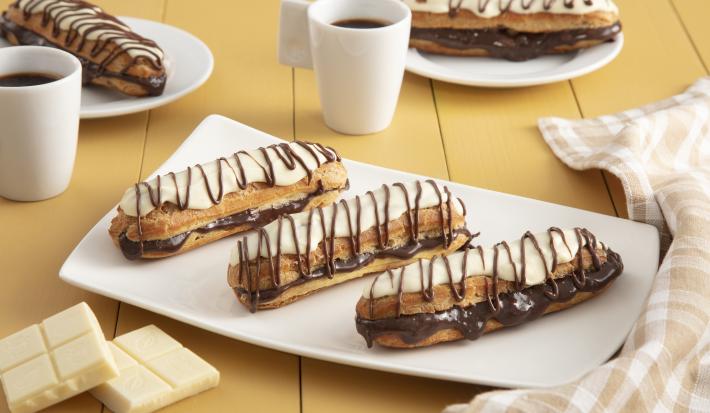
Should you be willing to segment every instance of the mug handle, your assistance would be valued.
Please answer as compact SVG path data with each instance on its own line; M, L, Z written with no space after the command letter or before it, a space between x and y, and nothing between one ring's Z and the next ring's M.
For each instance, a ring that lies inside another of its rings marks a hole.
M290 66L312 69L313 65L312 60L309 36L308 17L308 8L311 3L305 0L281 0L278 56L279 63Z

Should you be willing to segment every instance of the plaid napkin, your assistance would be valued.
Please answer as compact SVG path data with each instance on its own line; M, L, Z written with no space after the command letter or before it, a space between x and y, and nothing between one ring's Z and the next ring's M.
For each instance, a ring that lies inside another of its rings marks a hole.
M710 77L698 81L684 93L667 100L617 114L590 120L541 119L539 125L545 140L560 159L571 168L582 170L592 168L605 169L621 179L626 194L629 218L655 225L662 235L662 251L665 255L644 312L631 332L618 357L591 372L577 382L551 389L496 391L480 394L470 404L448 406L446 413L510 411L532 412L545 411L565 412L616 411L650 412L683 411L710 412Z

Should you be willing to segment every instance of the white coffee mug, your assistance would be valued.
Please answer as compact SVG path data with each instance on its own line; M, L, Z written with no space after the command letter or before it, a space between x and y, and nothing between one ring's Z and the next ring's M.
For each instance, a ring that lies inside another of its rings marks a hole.
M60 194L68 187L72 174L76 153L79 123L82 80L82 67L78 59L67 52L49 47L29 46L0 48L0 77L25 73L46 74L59 79L48 83L33 86L5 87L0 86L0 197L18 201L35 201L47 199Z
M391 123L395 110L404 73L411 21L411 10L399 0L320 0L311 3L303 0L282 0L281 9L279 43L279 60L282 64L299 67L314 68L325 123L331 128L341 133L357 135L373 133L383 130ZM382 27L363 29L340 27L331 23L354 19L372 20L390 23Z

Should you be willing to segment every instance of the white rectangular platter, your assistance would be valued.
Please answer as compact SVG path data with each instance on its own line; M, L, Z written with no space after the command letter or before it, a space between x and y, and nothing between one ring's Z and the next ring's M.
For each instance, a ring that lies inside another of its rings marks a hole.
M233 239L225 239L176 257L153 261L127 261L106 232L115 210L108 212L82 240L60 270L60 277L68 283L235 339L294 354L350 365L418 376L510 387L547 387L568 382L581 376L608 359L622 344L641 311L650 290L658 263L658 236L655 227L590 212L447 182L452 192L462 198L468 208L468 226L473 232L480 231L479 243L487 245L506 239L518 239L525 230L541 231L551 226L588 228L623 257L626 271L607 292L585 303L527 324L486 335L476 341L464 341L415 350L368 349L355 329L355 306L366 280L362 279L331 288L283 308L252 314L237 301L226 280L227 266ZM278 139L229 119L214 115L205 119L184 143L156 173L162 174L235 152L276 143ZM421 176L345 160L351 185L344 197L350 197L386 183L426 178Z

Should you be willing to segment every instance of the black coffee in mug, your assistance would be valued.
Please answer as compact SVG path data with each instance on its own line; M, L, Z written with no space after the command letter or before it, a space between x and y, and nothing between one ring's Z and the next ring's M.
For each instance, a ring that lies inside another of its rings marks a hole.
M35 86L53 82L59 79L59 77L51 74L39 73L16 73L7 75L0 76L0 87L20 87Z
M390 25L391 23L386 21L371 19L358 18L354 19L349 19L339 20L331 24L338 27L357 29L369 29L385 27Z

